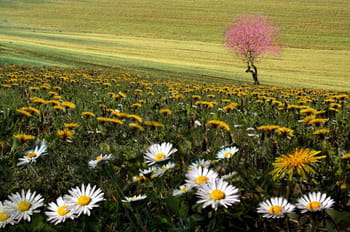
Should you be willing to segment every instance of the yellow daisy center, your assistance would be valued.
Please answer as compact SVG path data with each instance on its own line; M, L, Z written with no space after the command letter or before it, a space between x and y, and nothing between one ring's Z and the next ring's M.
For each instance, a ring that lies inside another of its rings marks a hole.
M4 215L8 212L7 211L3 211L1 212L0 213L0 222L3 221L5 221L9 218L11 217L9 216Z
M163 153L158 153L157 155L156 153L155 159L156 161L160 161L164 160L165 156L165 154Z
M225 158L228 158L232 156L233 155L232 152L226 152L224 155Z
M28 158L29 159L37 156L38 155L34 152L32 152L28 154L27 153L26 158Z
M137 198L137 196L136 195L129 198L131 200L136 200Z
M275 215L279 215L283 209L283 207L277 205L275 206L271 206L268 211L269 214Z
M315 211L320 207L321 203L316 201L311 201L313 202L309 202L306 207L307 209L311 211Z
M185 187L183 187L179 190L182 192L186 192L187 190L187 188Z
M64 209L68 206L66 205L64 205L60 207L57 209L57 214L61 216L63 216L70 212L70 210Z
M80 206L84 206L90 203L91 199L89 196L83 195L79 197L77 201Z
M205 176L200 176L196 178L195 181L196 184L202 184L207 182L208 180L209 179Z
M215 200L220 200L224 198L225 198L225 193L223 191L216 189L214 190L210 193L210 197Z
M31 203L27 201L22 201L18 203L18 210L22 211L26 211L31 207Z
M101 156L103 155L100 155L96 157L96 161L101 161L103 157Z

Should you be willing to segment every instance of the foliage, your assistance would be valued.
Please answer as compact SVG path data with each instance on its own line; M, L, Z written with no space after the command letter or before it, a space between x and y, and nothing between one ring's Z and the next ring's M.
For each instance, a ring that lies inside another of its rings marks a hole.
M44 196L46 205L67 193L68 189L78 185L91 183L102 189L106 200L91 212L91 216L84 215L57 225L48 224L45 213L47 206L41 208L41 213L34 214L31 221L6 226L5 231L251 231L310 231L314 230L343 231L349 229L350 206L349 201L349 152L350 148L349 93L310 89L293 89L263 86L244 86L196 81L187 82L174 79L162 79L109 69L12 66L0 67L0 174L3 180L0 189L1 202L5 201L9 194L25 189L30 189ZM239 202L228 208L219 207L217 211L197 203L196 190L192 189L180 196L173 196L173 191L183 184L188 167L200 159L208 160L211 169L216 171L221 177L230 174L227 181L239 189ZM304 194L309 192L322 192L334 199L335 205L330 209L312 213L301 213L298 209L280 219L266 219L256 212L259 203L275 196L283 197L293 204ZM313 172L305 171L302 176L296 171L292 175L272 176L273 164L278 157L294 152L298 148L307 148L325 157L311 164ZM145 178L137 178L141 171L149 168L144 162L144 154L150 145L169 141L177 150L169 159L176 165L158 176L145 174ZM48 155L41 156L33 163L17 166L18 159L42 140L46 141ZM236 145L240 150L229 159L217 159L217 154L223 147ZM93 168L88 163L101 154L112 154L111 158ZM121 202L126 196L145 194L145 199L132 202ZM20 134L33 135L36 139L20 140L13 136ZM57 132L65 129L73 133L64 136ZM23 110L31 111L31 115L25 114ZM328 129L320 133L314 133L321 129Z

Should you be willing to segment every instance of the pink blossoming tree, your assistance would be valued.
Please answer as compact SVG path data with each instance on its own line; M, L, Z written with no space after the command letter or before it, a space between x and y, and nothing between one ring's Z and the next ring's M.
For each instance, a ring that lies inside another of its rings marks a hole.
M231 27L226 31L225 38L226 43L225 45L228 51L236 53L243 61L247 63L247 68L246 72L251 73L255 84L259 84L257 67L255 66L255 62L258 58L262 58L264 54L273 53L279 53L281 49L280 45L276 44L276 40L279 34L277 28L275 27L268 21L266 16L257 15L246 15L240 17L234 21Z

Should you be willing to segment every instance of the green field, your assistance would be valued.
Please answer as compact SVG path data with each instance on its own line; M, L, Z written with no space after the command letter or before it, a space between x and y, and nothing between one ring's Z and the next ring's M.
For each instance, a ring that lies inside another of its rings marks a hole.
M113 67L160 76L165 75L185 78L230 80L251 82L251 77L244 72L244 64L234 55L224 49L223 34L235 17L246 13L265 14L281 29L280 43L285 46L281 55L265 58L259 65L261 84L335 89L340 90L350 90L350 49L350 4L345 0L330 1L326 0L304 1L297 0L285 2L276 0L260 1L239 0L234 2L226 0L216 1L191 1L179 0L152 1L146 0L118 1L107 0L101 1L44 1L0 1L0 63L70 66L96 65Z

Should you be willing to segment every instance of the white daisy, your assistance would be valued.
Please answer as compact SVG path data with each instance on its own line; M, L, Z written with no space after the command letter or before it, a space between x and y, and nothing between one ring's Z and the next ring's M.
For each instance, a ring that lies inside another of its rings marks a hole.
M233 146L231 147L226 147L220 150L217 154L217 159L227 159L231 158L234 154L238 152L240 150L237 147Z
M125 197L125 199L120 201L124 202L130 202L142 200L148 197L145 195L141 195L141 194L139 195L135 195L131 197Z
M47 147L45 141L43 140L40 144L40 146L37 146L32 150L27 151L23 157L21 158L19 158L19 163L18 161L17 166L19 166L25 164L37 162L35 161L42 155L47 155Z
M335 201L326 195L326 194L318 192L311 192L307 194L309 195L305 195L297 200L296 206L301 210L301 213L311 212L320 211L326 209L331 208L335 202Z
M284 217L285 214L290 213L295 209L295 206L289 203L288 202L285 198L281 197L275 197L260 203L258 209L257 207L257 212L263 214L263 217L270 218L280 218Z
M95 168L98 164L104 162L102 161L107 161L111 159L112 154L105 155L101 154L97 156L94 160L90 160L88 163L88 164L91 168Z
M231 172L220 177L224 180L228 180L227 181L232 179L233 177L237 175L237 172L233 171L234 172Z
M166 164L161 166L161 167L153 169L152 173L150 177L151 179L162 176L166 171L175 167L175 163L171 162L169 162Z
M147 175L153 172L157 169L159 169L157 167L153 166L152 166L147 169L139 169L140 173L140 174L145 175Z
M198 186L202 184L206 184L209 180L214 179L215 179L218 177L218 173L212 170L206 168L198 167L199 168L194 168L191 170L187 171L186 175L186 184L190 185L191 186Z
M53 202L49 203L48 211L47 211L44 213L48 216L47 220L51 223L53 223L56 225L60 223L65 222L66 219L73 219L76 217L75 216L72 211L66 209L67 206L62 197L61 196L57 198L56 202Z
M96 188L96 186L91 187L89 183L86 187L83 183L80 189L79 187L72 188L68 191L70 195L64 195L63 199L67 206L66 209L71 211L78 217L82 214L84 214L90 216L90 210L92 210L92 208L98 207L98 202L105 200L103 197L104 194L100 188Z
M152 165L158 162L160 162L169 159L169 156L177 151L177 149L176 148L172 148L173 145L170 143L163 142L162 144L155 144L151 145L145 153L144 157L146 161L145 162L149 164L147 165Z
M200 159L196 161L191 163L191 164L188 168L188 170L192 170L194 168L202 167L202 168L206 167L204 168L209 168L209 167L211 164L211 160L208 160Z
M187 184L186 184L184 185L179 186L179 188L174 190L173 191L172 195L174 196L178 196L183 194L191 190L192 188L193 187Z
M12 214L11 216L8 211L9 211L8 207L6 206L1 202L0 203L0 228L4 228L7 224L11 224L11 225L15 224L14 218Z
M215 211L217 210L219 205L221 205L225 207L226 208L231 205L235 203L240 201L239 198L238 190L237 188L233 186L228 184L228 182L224 181L221 179L216 179L208 181L208 184L204 184L199 186L198 188L197 195L199 199L196 203L203 203L203 208L204 208L210 205Z
M33 213L38 213L41 211L36 208L38 208L44 205L42 196L34 191L33 194L30 189L26 192L22 189L21 193L17 192L10 195L8 200L5 201L4 205L7 206L9 215L13 215L14 219L18 222L22 220L23 219L29 221L31 221L31 215L33 215Z

